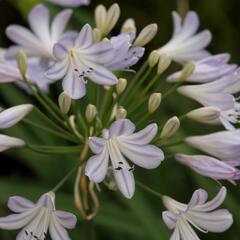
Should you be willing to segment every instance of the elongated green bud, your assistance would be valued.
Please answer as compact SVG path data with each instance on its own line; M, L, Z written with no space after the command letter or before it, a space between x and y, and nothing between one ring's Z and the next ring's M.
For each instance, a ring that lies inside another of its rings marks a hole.
M171 65L172 59L171 57L165 54L161 55L159 60L157 73L160 75L161 74L168 69L169 66Z
M126 118L127 114L126 108L125 110L123 107L119 107L116 111L116 118L117 120Z
M123 33L127 32L131 32L136 33L137 30L136 27L134 19L130 18L126 20L122 26L121 31Z
M160 93L155 93L151 94L151 95L148 102L148 109L149 113L152 113L156 111L160 105L162 97L162 94Z
M161 133L160 136L161 139L166 139L172 137L178 130L180 126L180 122L178 118L176 116L171 118L166 122L166 123L163 128Z
M148 63L149 61L149 66L152 68L156 66L160 58L160 53L159 55L158 51L154 50L154 52L153 50L149 56Z
M188 79L193 73L195 69L195 65L194 62L190 61L192 62L188 62L184 67L182 70L181 77L180 76L180 81L184 81Z
M86 113L85 111L87 121L90 123L94 120L97 114L97 109L95 105L89 104L88 104L86 109Z
M72 100L68 93L66 92L62 92L59 96L58 100L59 106L60 109L63 114L68 114L68 113L70 110L72 102Z
M17 62L19 70L22 76L25 76L26 75L27 67L27 63L28 61L27 56L24 51L20 50L17 54Z
M124 93L125 88L126 90L127 84L127 80L123 78L120 78L118 81L117 85L116 86L116 90L118 95L120 95L123 91Z

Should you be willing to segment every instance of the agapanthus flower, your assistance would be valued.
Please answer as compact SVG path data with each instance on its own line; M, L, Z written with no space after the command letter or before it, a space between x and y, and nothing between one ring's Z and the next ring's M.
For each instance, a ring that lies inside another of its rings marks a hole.
M134 166L130 166L126 160L125 157L130 160L135 164L146 169L152 169L158 167L164 157L162 150L155 146L149 144L157 133L158 128L156 124L151 124L141 131L134 133L135 129L135 125L129 120L125 119L114 121L109 130L105 130L102 138L96 137L89 137L89 146L95 155L89 159L86 166L85 173L89 178L90 180L98 183L103 181L108 171L109 159L110 158L114 176L119 189L127 198L131 198L133 196L135 189L135 182L133 174Z
M76 7L84 5L86 5L90 4L90 0L47 0L50 2L61 6L68 7Z
M234 131L222 131L214 133L201 136L197 136L187 137L185 140L188 144L202 151L220 159L225 160L235 160L240 161L240 133L239 129Z
M86 94L86 89L85 85L88 79L89 79L98 84L105 85L113 85L117 83L117 79L115 75L103 65L109 64L115 56L113 45L108 41L94 42L92 29L87 23L82 29L76 39L67 37L54 46L54 50L53 52L57 62L54 65L48 72L47 75L50 79L55 80L63 78L63 89L74 99L78 99L82 97Z
M67 229L72 229L75 227L77 219L74 215L68 212L56 210L55 205L55 195L52 191L41 196L37 203L35 204L29 200L19 196L10 197L8 203L8 208L15 213L5 217L0 217L0 228L2 229L13 230L22 229L17 236L17 240L29 239L44 240L47 236L48 229L53 240L60 240L58 239L71 240L66 230Z
M171 237L171 240L200 240L195 232L192 227L193 226L199 230L204 233L211 232L217 233L227 231L225 230L229 229L233 222L232 214L228 210L224 209L220 209L216 210L223 202L226 196L227 191L225 187L222 187L216 197L209 201L207 201L208 195L206 191L202 189L199 189L194 192L190 201L188 204L184 204L177 201L167 196L164 196L163 199L164 204L168 211L164 211L162 215L164 221L168 228L174 231Z
M54 44L58 42L64 35L64 30L67 23L69 19L72 14L72 10L64 10L57 15L53 20L50 26L50 14L48 9L44 5L40 4L33 8L29 14L28 19L32 31L31 31L24 27L19 25L11 25L6 29L6 33L9 39L18 45L10 47L7 53L6 58L15 58L17 53L20 49L22 50L31 56L42 57L50 59L54 59L52 53Z
M205 155L193 155L181 154L179 153L175 155L175 159L181 163L189 167L195 171L196 172L203 176L206 176L216 180L227 180L236 185L235 181L240 179L240 171L235 167L240 166L240 162L239 161L237 166L236 164L232 165L232 162L228 161L223 161L219 159Z
M226 53L224 54L219 54L207 57L198 61L194 62L195 66L194 73L189 76L186 80L187 82L200 83L210 82L216 80L217 80L224 76L232 73L236 70L237 66L238 65L232 64L228 64L229 58L230 60L230 55ZM168 81L170 82L174 82L178 81L181 77L182 72L178 70L178 72L172 74L168 77Z
M7 150L13 148L23 147L25 144L26 143L22 140L18 138L12 137L6 135L0 134L0 152L6 151Z
M196 13L190 10L187 14L183 22L180 16L177 12L172 12L174 27L173 35L170 41L158 50L159 54L165 54L171 57L175 61L181 63L185 63L189 61L202 59L210 55L205 49L211 41L212 37L210 32L207 30L197 33L199 26L199 19Z

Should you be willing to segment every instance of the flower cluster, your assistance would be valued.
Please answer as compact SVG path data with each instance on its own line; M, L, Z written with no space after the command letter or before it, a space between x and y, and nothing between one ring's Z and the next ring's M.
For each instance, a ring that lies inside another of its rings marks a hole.
M147 25L138 34L134 19L128 19L123 23L120 33L112 32L119 20L121 11L117 3L107 8L101 4L95 8L95 27L87 23L79 29L65 30L73 12L69 9L62 10L51 21L49 9L40 3L33 8L28 15L29 28L18 25L9 25L6 30L6 35L15 45L2 50L0 58L0 83L14 83L31 98L35 100L33 104L23 104L6 109L1 108L0 117L0 129L5 130L22 121L30 127L36 127L65 141L67 146L54 146L36 145L21 139L0 134L0 152L5 151L11 148L24 147L34 152L46 154L57 154L66 153L80 156L80 162L49 192L42 195L36 204L24 198L16 196L9 198L8 207L14 214L0 218L0 228L9 230L22 229L16 238L20 240L28 239L45 240L48 232L53 240L70 239L67 230L75 227L77 219L72 213L55 210L55 193L75 173L74 197L75 205L85 220L90 220L96 216L100 204L98 197L101 187L111 191L120 191L124 197L130 199L134 196L136 185L146 190L151 189L134 178L134 171L138 171L138 167L151 170L160 167L167 153L172 158L189 167L199 174L217 180L227 180L236 185L240 177L240 133L238 129L240 110L237 94L240 90L240 71L237 65L229 63L231 56L227 53L212 55L206 48L213 37L208 29L198 33L199 19L196 13L191 11L187 13L184 19L176 12L172 13L174 26L172 38L163 46L151 52L148 58L138 71L136 65L140 65L145 53L145 47L157 34L158 26L154 23ZM163 220L169 229L174 229L171 239L182 240L199 240L192 226L203 232L224 232L234 223L231 213L225 209L216 210L223 202L227 194L226 188L222 186L217 196L212 201L207 201L208 195L206 191L201 189L195 191L189 203L185 204L178 202L171 198L157 193L167 210L162 213ZM203 152L194 154L174 153L168 149L178 141L171 141L177 134L186 119L223 128L217 132L201 136L187 136L179 142ZM175 91L197 102L202 106L180 116L172 116L164 123L161 118L160 105ZM48 0L63 7L75 7L89 4L89 0ZM57 82L61 82L58 100L54 100L50 91ZM44 125L35 122L26 117L31 111L39 117ZM182 69L173 73L169 73L169 65L179 64ZM162 88L162 84L166 84L166 88Z

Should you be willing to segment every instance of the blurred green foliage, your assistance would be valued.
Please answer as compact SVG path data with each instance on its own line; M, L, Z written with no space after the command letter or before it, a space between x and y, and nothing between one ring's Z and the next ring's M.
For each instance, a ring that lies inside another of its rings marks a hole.
M170 233L161 220L161 214L163 207L160 200L137 188L136 194L132 200L126 200L119 194L111 194L104 189L99 193L101 204L100 211L93 223L94 239L99 240L118 240L122 239L131 240L135 239L144 240L164 240L169 239ZM0 215L7 215L6 202L10 195L22 195L34 200L44 192L49 191L71 168L78 159L78 156L67 155L61 156L36 154L26 150L14 150L1 154L0 183ZM240 0L204 0L198 1L190 0L190 7L198 12L201 19L201 28L209 28L213 34L213 39L210 49L213 53L228 52L232 54L232 61L238 63L240 59L240 19L239 14ZM170 195L181 201L188 201L194 189L201 187L209 191L211 196L215 195L218 189L217 183L198 175L187 168L180 165L172 159L167 159L160 168L152 171L146 171L139 169L135 172L137 178L161 193ZM135 19L139 30L145 25L154 22L158 23L159 27L158 35L149 47L149 51L159 47L170 37L172 30L171 11L176 9L176 0L150 0L146 1L126 0L119 1L122 11L121 22L126 18L131 17ZM26 24L26 14L35 3L42 2L39 0L1 0L0 5L0 45L6 48L9 44L3 33L6 26L12 23L19 23ZM232 228L224 234L209 234L201 238L208 239L220 239L238 240L240 224L240 194L239 187L227 184L229 191L225 205L234 215L235 222ZM159 123L163 123L169 116L180 115L195 107L197 104L175 94L161 108L158 113ZM35 129L30 129L23 123L7 131L10 134L21 137L32 143L51 144L65 144L58 139ZM0 92L1 103L7 106L33 101L31 98L12 85L0 85ZM92 4L88 7L84 7L76 10L71 25L78 29L86 22L93 21L93 10L97 4L102 3L108 6L114 2L111 0L92 0ZM71 211L75 213L73 202L72 187L74 179L71 179L57 195L57 206L62 209ZM179 133L179 137L189 135L205 133L212 129L203 125L186 122ZM79 213L79 220L77 228L70 233L74 240L84 239L84 224ZM0 240L14 240L15 232L0 231ZM169 149L169 154L179 151L193 151L183 146ZM58 8L48 4L53 12L57 12ZM31 118L35 121L42 121L32 114ZM119 23L118 28L122 27Z

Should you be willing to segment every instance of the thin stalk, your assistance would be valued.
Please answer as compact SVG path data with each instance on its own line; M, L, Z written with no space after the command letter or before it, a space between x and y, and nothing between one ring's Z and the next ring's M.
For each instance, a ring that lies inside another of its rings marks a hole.
M136 185L140 187L144 190L161 199L162 199L163 195L154 190L142 183L138 181L136 181Z
M178 88L179 87L183 84L183 81L179 81L171 87L163 96L162 99L164 99L168 96L175 92Z

